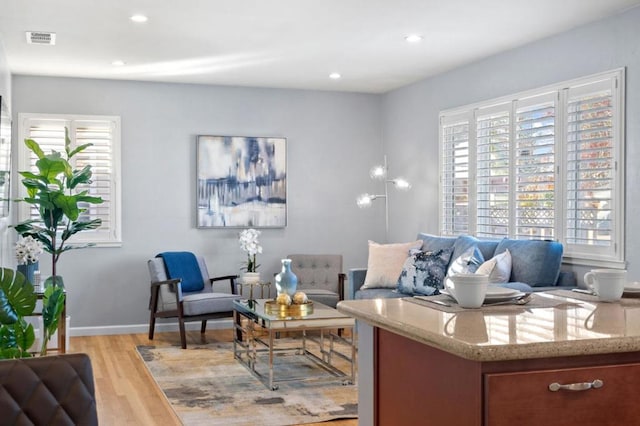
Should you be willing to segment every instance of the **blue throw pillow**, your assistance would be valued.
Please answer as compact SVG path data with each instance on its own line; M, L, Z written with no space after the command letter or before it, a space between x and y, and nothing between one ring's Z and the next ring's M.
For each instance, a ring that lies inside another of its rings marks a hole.
M435 251L428 251L412 250L409 256L405 262L399 279L397 285L397 291L404 294L413 295L430 295L439 293L439 289L443 288L443 282L451 256L454 248L446 248Z

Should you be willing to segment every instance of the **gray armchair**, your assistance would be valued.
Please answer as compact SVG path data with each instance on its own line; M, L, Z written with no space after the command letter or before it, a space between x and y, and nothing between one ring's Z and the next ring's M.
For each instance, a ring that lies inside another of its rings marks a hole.
M310 300L316 301L335 308L338 302L344 299L344 285L345 275L342 271L342 255L322 255L300 254L294 254L287 257L292 260L291 267L292 271L298 278L298 290L305 292Z
M197 263L204 282L204 288L199 291L186 292L182 290L181 279L169 279L163 258L158 257L148 260L148 265L151 281L149 340L153 340L156 318L163 318L178 317L179 324L181 347L186 350L185 322L194 321L201 321L201 334L205 333L207 320L233 316L233 301L241 298L236 293L235 280L238 276L232 275L210 278L204 259L196 255ZM224 281L229 281L225 285Z

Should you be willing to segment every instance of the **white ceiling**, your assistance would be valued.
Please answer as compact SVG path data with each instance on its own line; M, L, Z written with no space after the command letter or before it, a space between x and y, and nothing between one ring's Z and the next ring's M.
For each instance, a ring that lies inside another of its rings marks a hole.
M640 4L640 0L175 0L0 0L0 32L10 69L13 74L42 75L192 83L243 86L332 90L382 93L493 54L615 14ZM26 44L25 31L48 31L57 33L56 46L30 45ZM408 44L403 38L412 32L424 35L423 43ZM128 20L135 13L147 14L149 22L137 24ZM339 72L343 77L339 80L328 79L330 72ZM116 58L125 61L126 66L116 67L111 65Z

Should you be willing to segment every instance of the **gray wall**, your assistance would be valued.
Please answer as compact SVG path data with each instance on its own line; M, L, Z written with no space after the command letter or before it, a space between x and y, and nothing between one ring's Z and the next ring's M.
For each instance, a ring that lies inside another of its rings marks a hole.
M268 278L279 269L279 259L291 253L340 253L344 254L345 268L366 265L368 239L383 239L384 217L379 211L363 212L355 205L355 197L370 185L368 169L381 158L381 124L379 96L372 95L273 89L259 89L64 78L13 76L14 120L20 112L118 115L122 117L123 246L119 248L92 248L64 253L58 265L67 287L72 328L81 327L146 324L149 280L145 261L163 250L188 250L203 254L213 275L236 274L244 258L237 241L238 229L195 229L195 158L196 136L200 134L278 136L287 137L288 163L288 226L283 229L264 229L261 238L265 253L259 257L263 277ZM43 277L50 269L47 261L42 261Z
M640 264L632 254L640 252L640 193L636 184L639 180L640 149L637 142L640 137L640 7L626 13L512 50L385 94L383 98L384 144L390 163L399 168L407 168L407 176L413 183L411 199L395 196L391 204L391 239L408 241L418 230L437 233L438 229L438 113L442 110L498 97L619 67L626 67L626 152L627 156L626 231L626 251L630 278L640 281ZM586 268L573 268L581 278Z

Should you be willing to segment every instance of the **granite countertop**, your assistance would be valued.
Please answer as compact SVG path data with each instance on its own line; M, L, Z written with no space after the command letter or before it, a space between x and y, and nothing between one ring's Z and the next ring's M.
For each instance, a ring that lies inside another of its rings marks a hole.
M338 305L338 310L372 325L470 360L481 361L495 361L628 352L640 351L640 298L623 298L620 302L610 303L597 302L595 297L559 291L539 295L556 300L558 304L552 307L530 309L526 306L504 306L499 310L489 308L471 309L456 313L447 312L407 299L381 299L341 301Z

